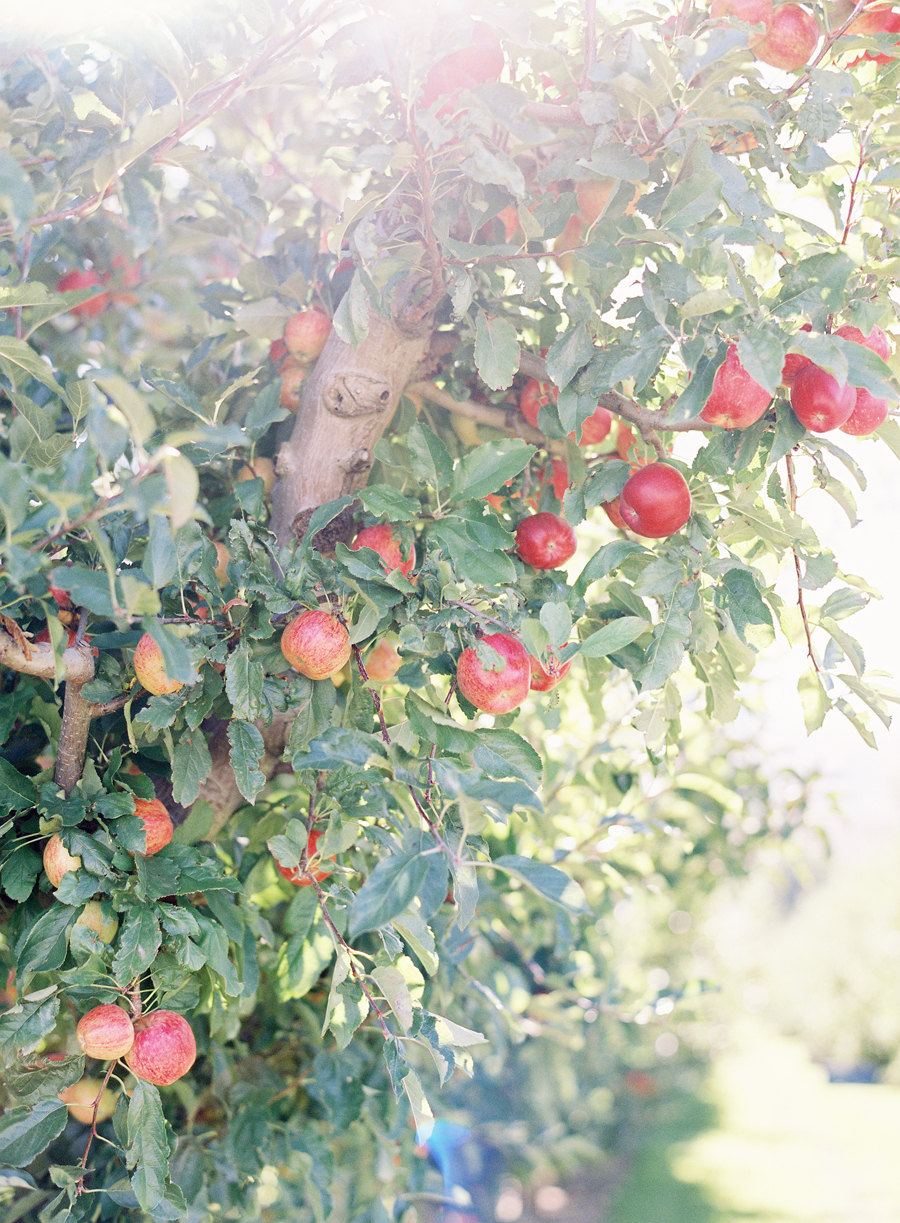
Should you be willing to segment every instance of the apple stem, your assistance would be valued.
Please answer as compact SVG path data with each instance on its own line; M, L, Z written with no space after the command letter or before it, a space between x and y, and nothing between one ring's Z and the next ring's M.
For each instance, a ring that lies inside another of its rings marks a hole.
M814 671L819 674L820 670L813 645L810 626L805 606L802 584L802 573L799 555L796 548L792 546L792 551L798 587L798 597L797 601L805 633L807 644L807 652ZM790 508L792 513L796 512L797 493L793 457L789 453L786 457L786 465L790 496Z

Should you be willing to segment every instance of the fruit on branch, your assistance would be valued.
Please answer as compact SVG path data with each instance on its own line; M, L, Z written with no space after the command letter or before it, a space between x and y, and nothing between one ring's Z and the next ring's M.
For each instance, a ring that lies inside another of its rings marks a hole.
M184 682L170 679L166 672L161 648L149 633L145 633L139 640L135 648L133 667L138 682L153 695L167 695L175 692L184 687Z
M88 1076L69 1086L59 1093L59 1099L66 1104L71 1115L78 1121L85 1125L91 1125L94 1119L94 1101L100 1096L95 1120L98 1124L112 1117L116 1107L117 1095L109 1087L104 1088L102 1080Z
M812 363L810 359L802 354L788 352L785 356L781 376L781 383L790 389L798 372L806 366ZM808 333L812 331L811 324L807 323L801 326L800 330Z
M494 714L504 714L518 707L524 700L530 688L531 672L528 652L516 639L506 633L486 634L481 640L501 657L502 663L497 670L482 665L475 648L467 647L461 653L457 668L457 686L462 693L477 709Z
M628 525L622 517L620 510L619 496L610 501L601 503L603 509L610 520L619 530L629 530Z
M117 1060L125 1055L131 1049L134 1042L135 1034L131 1019L127 1012L118 1005L110 1003L96 1006L80 1019L76 1027L76 1037L79 1045L85 1055L102 1061Z
M856 404L856 388L840 382L825 370L812 363L799 372L794 380L790 393L791 406L797 419L809 430L820 433L839 428L850 418Z
M546 670L538 658L529 655L529 660L531 673L530 688L533 691L545 692L555 688L568 673L571 667L571 661L560 664L557 658L550 656Z
M756 58L784 71L797 71L805 67L811 58L819 40L820 30L816 19L798 4L786 3L775 8L765 34L751 43Z
M518 404L520 413L531 426L538 429L538 414L541 407L557 401L558 392L556 387L533 378L528 380L520 393ZM583 422L579 444L583 446L595 444L605 439L612 427L612 414L599 403L593 414ZM576 438L575 431L568 436L574 442Z
M272 340L269 346L268 354L270 361L274 364L279 364L287 355L287 347L282 337Z
M289 622L283 631L280 644L282 652L292 668L311 679L320 680L333 676L345 665L351 655L351 646L347 629L333 614L317 609L309 609L301 613Z
M765 23L767 26L773 15L773 7L772 0L712 0L709 11L712 18L717 19L729 17L752 24Z
M69 854L58 833L50 837L43 850L43 863L44 869L54 888L58 888L65 874L79 869L83 863L80 856Z
M889 401L885 399L875 398L864 388L857 388L855 404L853 411L846 421L840 427L841 431L854 436L864 436L870 434L882 424L887 419L889 411Z
M288 352L304 364L309 364L320 355L332 330L332 320L320 309L310 309L298 312L289 318L284 327L283 340Z
M731 429L746 428L760 419L772 402L773 396L754 379L740 362L736 343L728 346L725 360L715 373L710 395L699 416L708 423Z
M281 387L279 399L280 406L291 412L296 412L299 408L301 396L301 389L308 371L300 365L281 370Z
M306 847L306 866L299 864L293 867L283 866L278 860L274 859L277 870L286 880L296 886L311 886L313 881L320 882L330 876L332 872L330 869L322 869L322 860L317 851L317 846L322 834L320 830L312 830L309 834Z
M900 11L887 4L876 4L859 14L845 31L846 35L872 36L881 33L900 33ZM891 63L896 59L896 54L874 53L867 50L851 62L851 66L867 61L882 65ZM848 6L842 9L841 20L845 20L855 6L848 1Z
M229 549L225 544L220 541L213 541L217 556L217 563L214 570L215 575L221 585L227 581L227 565L231 558L231 554Z
M579 210L579 218L584 226L589 227L601 216L617 184L617 180L612 178L583 180L576 184L575 192Z
M244 460L239 473L236 478L238 482L246 482L258 478L262 479L264 487L264 495L267 496L271 493L276 481L275 467L272 459L266 456L259 456L250 461Z
M56 286L57 292L64 292L104 286L104 281L98 273L92 270L75 269L62 276L58 281ZM109 303L110 299L109 294L104 292L86 300L70 308L68 312L81 319L93 318L102 313Z
M630 476L618 498L619 513L627 528L644 537L659 538L672 535L686 525L691 513L691 496L686 480L677 469L663 462L656 462L640 469Z
M517 555L527 564L538 569L556 569L573 556L577 547L577 539L573 528L561 516L548 512L539 512L520 521L515 530Z
M166 1086L181 1078L192 1066L196 1057L196 1042L190 1025L182 1015L168 1010L159 1010L140 1016L134 1023L134 1043L124 1059L135 1076L157 1086Z
M402 662L401 656L393 644L387 638L382 638L372 648L365 661L366 672L370 679L380 682L387 682L394 678Z
M145 830L146 842L145 856L152 856L172 841L174 830L173 822L165 805L157 798L146 800L135 797L135 815L141 819Z
M364 547L373 550L381 557L385 571L390 573L397 568L407 578L415 562L415 550L411 547L406 557L402 554L400 541L395 537L390 524L376 524L361 529L350 546L351 550L358 550Z
M889 360L891 353L891 346L889 338L880 327L874 326L868 336L864 335L860 329L850 324L843 324L836 329L834 334L848 340L859 344L873 351L885 361Z
M114 916L108 922L104 919L101 901L91 900L86 903L75 924L83 926L92 931L100 941L107 944L111 943L118 929L118 919Z
M542 488L549 478L554 494L558 500L562 502L569 485L569 478L567 465L562 459L552 459L549 468L546 464L541 470L539 478Z
M457 94L464 89L470 89L478 84L497 80L502 72L505 62L502 47L494 30L481 21L472 21L473 42L443 57L429 70L422 88L422 104L429 108L441 95L452 94L451 100L438 110L439 116L452 112Z

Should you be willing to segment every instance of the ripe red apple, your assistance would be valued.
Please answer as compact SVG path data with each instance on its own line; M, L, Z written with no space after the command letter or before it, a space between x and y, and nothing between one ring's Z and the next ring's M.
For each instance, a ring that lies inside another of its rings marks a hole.
M422 102L426 107L445 94L452 94L451 100L438 110L439 115L451 112L455 103L455 96L463 89L469 89L480 83L497 80L502 72L505 61L502 47L494 30L483 22L473 21L473 39L472 43L445 56L434 65L427 76L422 89Z
M768 23L771 19L773 12L772 0L712 0L710 7L710 15L714 18L731 17L751 24Z
M92 931L100 941L107 944L111 943L118 929L118 920L114 915L108 922L104 919L101 901L92 900L86 903L75 924L83 926Z
M654 538L666 537L680 530L687 522L691 513L691 495L686 481L678 470L662 462L656 462L640 469L630 476L619 496L619 514L629 529L642 536Z
M127 1054L134 1042L135 1034L130 1015L116 1004L102 1004L93 1008L80 1019L76 1027L76 1038L85 1055L102 1061L117 1060Z
M138 682L149 692L154 695L165 695L173 693L184 687L184 682L170 679L166 672L160 647L149 633L144 633L136 645L133 661L133 668Z
M891 346L889 338L880 327L874 326L868 336L864 335L860 329L850 324L843 324L836 329L833 334L866 347L881 357L883 361L888 361L891 355Z
M569 485L569 478L567 464L561 459L552 459L549 468L545 465L540 474L541 487L545 484L549 475L554 493L558 500L562 502Z
M289 622L282 634L280 645L282 652L292 668L311 679L320 680L333 676L344 666L352 653L347 629L333 614L317 609L311 609L303 612Z
M308 364L315 360L321 353L332 330L332 322L324 312L318 309L310 309L301 311L291 316L284 325L283 339L288 352L298 359Z
M812 361L809 358L799 353L789 353L785 355L781 376L782 384L790 388L798 372ZM801 325L800 330L808 333L812 331L811 323Z
M100 1098L95 1119L98 1124L112 1117L116 1107L117 1095L109 1088L104 1088L102 1080L88 1076L59 1092L59 1099L66 1104L71 1115L84 1125L91 1125L94 1120L94 1103Z
M378 524L362 528L350 546L353 551L364 547L374 550L382 559L386 573L398 568L404 576L408 576L415 562L414 548L410 548L408 555L404 558L401 551L400 541L396 539L390 524Z
M184 1016L168 1010L159 1010L143 1015L134 1022L134 1043L124 1060L136 1077L157 1086L166 1086L181 1078L192 1066L196 1057L196 1042L191 1028Z
M388 640L383 638L374 645L367 657L365 664L366 671L369 678L381 682L388 682L394 677L402 662L401 656L393 644Z
M716 371L710 395L699 416L708 423L731 429L746 428L760 419L772 402L773 396L760 385L748 372L739 360L737 345L732 343L728 348L725 361Z
M855 436L864 436L870 434L882 424L887 419L889 410L889 400L874 398L865 388L857 388L855 405L851 414L844 424L840 426L842 432Z
M538 429L538 413L541 407L557 400L558 392L556 387L533 378L528 380L520 393L518 404L520 413L531 426ZM583 422L579 444L583 446L596 444L605 439L612 427L612 414L599 403L592 416ZM574 431L569 436L573 442L577 439Z
M296 412L299 408L301 396L301 388L306 378L307 370L303 367L298 366L281 370L281 387L279 400L280 406L291 412Z
M607 516L610 520L618 529L625 530L629 529L628 525L622 517L620 510L619 497L615 497L612 501L601 503L604 510Z
M530 690L543 692L548 691L556 687L567 674L571 667L571 661L560 664L557 659L550 657L547 670L535 656L529 656L531 674L530 685Z
M484 635L483 641L504 659L500 670L484 669L474 648L468 647L462 651L457 668L457 682L459 690L476 708L492 714L504 714L518 707L529 693L531 671L528 652L516 639L505 633Z
M826 432L840 427L850 418L856 404L856 388L840 382L816 364L810 364L799 372L795 378L790 393L791 406L798 420L808 429L814 432Z
M516 528L516 550L520 558L527 564L539 569L551 569L558 568L573 556L578 545L574 530L561 516L548 512L539 512L520 521Z
M775 8L765 34L752 42L752 48L757 58L777 68L787 71L796 71L805 67L811 58L819 39L820 31L817 21L808 11L793 3L785 3Z
M853 21L846 31L846 35L872 35L880 33L900 33L900 11L885 4L875 5L863 12ZM866 51L851 62L851 67L867 60L882 65L894 62L896 55L876 53Z
M44 869L54 888L58 888L64 875L69 871L78 870L83 863L80 856L70 854L63 844L58 833L50 837L43 850L43 863Z
M61 276L56 285L57 292L81 290L88 288L104 286L104 281L97 272L91 270L75 269ZM68 311L79 318L92 318L102 313L109 303L110 298L108 293L101 293L73 307Z
M135 815L142 820L146 836L145 856L152 856L172 841L174 830L173 822L165 805L157 798L149 800L135 798Z
M329 877L333 871L329 869L322 869L322 860L317 851L317 846L322 834L320 830L312 830L309 835L306 848L306 866L285 867L278 860L274 859L277 870L286 880L296 886L311 886L313 879L319 882Z
M268 353L270 361L275 364L279 364L286 356L288 350L283 338L279 338L274 340L270 343Z

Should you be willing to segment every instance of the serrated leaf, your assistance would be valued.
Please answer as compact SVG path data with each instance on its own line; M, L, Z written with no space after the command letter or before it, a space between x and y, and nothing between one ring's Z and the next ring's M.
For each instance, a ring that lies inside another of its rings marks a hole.
M561 390L566 388L580 369L590 362L594 354L594 348L590 333L585 323L576 323L558 337L548 351L546 359L547 372L555 385Z
M519 439L509 438L482 444L467 453L454 470L451 485L451 495L458 500L481 499L501 488L504 484L525 469L536 451L535 447Z
M64 396L64 391L54 376L50 367L27 342L8 335L0 335L0 368L6 375L14 387L25 384L30 377L38 380L58 395Z
M647 649L643 665L634 676L642 692L661 687L680 665L690 638L691 626L690 619L685 609L685 604L696 596L696 588L692 585L676 591L662 612L659 623L654 627L652 640Z
M584 595L592 582L601 579L618 567L630 556L648 551L645 547L632 541L621 540L602 546L590 559L573 585L578 594Z
M522 881L542 896L571 913L585 913L589 911L583 891L575 881L557 868L519 855L506 855L493 861L493 866Z
M158 918L150 908L137 905L128 911L119 931L117 949L112 965L114 974L119 984L125 986L153 963L161 944L161 933Z
M127 1122L128 1145L126 1155L128 1168L131 1172L131 1183L141 1208L148 1212L154 1211L165 1197L168 1174L168 1145L165 1120L157 1087L139 1079L133 1090L128 1107Z
M55 904L43 913L23 932L16 945L16 974L20 979L32 972L44 971L48 972L60 967L66 958L69 933L77 915L75 907L62 904Z
M446 487L453 475L453 461L442 440L429 428L417 422L408 432L406 441L413 457L412 469L413 475L429 484L439 493Z
M29 777L18 770L6 759L0 758L0 809L6 813L15 812L28 809L35 805L37 794L34 784Z
M212 770L212 761L205 734L201 728L190 732L184 731L176 744L172 762L173 798L184 806L190 806L198 797L201 784L206 780Z
M415 896L426 875L428 864L426 859L417 851L409 854L387 856L377 864L356 895L350 913L349 929L350 937L385 926L395 917L404 911Z
M262 714L261 700L265 678L265 672L261 663L251 657L248 643L243 639L227 657L225 669L225 681L226 691L236 717L249 721Z
M253 805L259 792L266 785L266 778L259 768L260 761L265 752L265 747L262 735L254 724L234 718L228 725L228 737L231 747L229 759L239 790L248 803Z
M25 1167L62 1132L68 1119L68 1111L65 1105L57 1099L45 1099L30 1108L25 1107L9 1109L0 1119L0 1161L15 1167Z
M798 684L798 691L801 702L807 734L811 734L823 724L825 716L831 705L818 674L810 669L805 671L800 677Z
M651 627L649 621L634 616L623 616L608 623L580 643L573 643L564 652L565 659L579 653L585 657L604 657L621 649L635 640Z
M474 354L475 365L483 382L492 390L503 390L510 386L518 368L520 356L517 332L514 326L507 320L499 317L490 318L480 308L476 317L476 330Z
M0 1016L0 1052L8 1054L14 1051L28 1053L34 1050L41 1041L54 1028L61 1001L55 992L48 997L24 998Z

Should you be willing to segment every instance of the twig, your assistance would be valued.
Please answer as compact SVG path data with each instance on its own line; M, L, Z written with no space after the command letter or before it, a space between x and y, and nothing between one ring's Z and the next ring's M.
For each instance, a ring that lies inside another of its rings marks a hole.
M379 695L374 689L369 689L380 725L382 739L389 746L392 742L387 728ZM363 684L368 683L369 677L362 660L361 652L358 646L354 644L352 650Z
M87 1159L94 1138L98 1136L96 1131L97 1115L102 1096L106 1088L115 1066L115 1060L110 1063L93 1104L91 1126L86 1146L80 1164L83 1172L76 1182L75 1190L76 1196L80 1196L84 1191L84 1177L87 1172Z
M800 560L796 547L791 546L798 586L798 606L805 632L807 643L807 652L815 672L820 673L820 668L814 651L810 626L805 606L802 584L802 574ZM786 463L790 497L790 508L792 513L796 511L797 494L793 458L789 453L786 457Z

